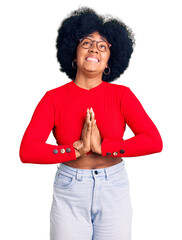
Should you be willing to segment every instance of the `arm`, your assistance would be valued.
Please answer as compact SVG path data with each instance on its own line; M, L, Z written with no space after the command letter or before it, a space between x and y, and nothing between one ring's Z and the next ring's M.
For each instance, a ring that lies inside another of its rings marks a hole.
M152 121L147 114L139 101L129 88L128 88L122 100L121 105L121 111L124 116L125 123L130 127L133 132L135 136L129 139L125 140L112 140L104 138L101 144L101 156L122 157L132 157L146 155L154 153L161 152L163 147L162 139L156 127ZM113 155L114 151L118 153L117 155Z
M50 133L54 127L54 108L52 100L47 92L40 101L37 106L34 112L31 120L25 132L21 142L20 149L19 153L21 161L24 163L47 164L51 164L69 161L72 160L76 160L80 155L78 151L73 148L73 143L69 143L64 145L58 145L60 146L48 144L47 145L46 141Z

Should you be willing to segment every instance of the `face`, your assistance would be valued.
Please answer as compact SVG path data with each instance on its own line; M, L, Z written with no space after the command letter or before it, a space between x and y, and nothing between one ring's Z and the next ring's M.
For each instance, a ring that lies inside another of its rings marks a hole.
M97 49L96 42L93 42L93 45L88 49L83 48L81 45L81 43L78 44L77 49L76 55L77 71L91 72L95 73L102 74L104 70L107 66L108 61L110 56L110 50L108 49L107 51L103 52ZM98 32L94 32L94 33L88 35L85 37L89 37L91 40L102 41L107 41L107 39L106 39L99 34Z

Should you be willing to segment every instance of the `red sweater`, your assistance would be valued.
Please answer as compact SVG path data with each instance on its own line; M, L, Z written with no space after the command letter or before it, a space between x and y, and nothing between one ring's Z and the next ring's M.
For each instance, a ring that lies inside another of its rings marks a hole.
M96 122L102 138L101 147L102 156L115 157L132 157L150 154L160 152L163 146L161 137L156 127L147 114L139 101L129 88L121 85L106 82L102 81L99 85L89 90L81 88L72 81L57 88L47 91L38 104L34 112L30 122L24 134L20 148L20 160L24 163L50 164L64 162L77 159L73 145L74 141L81 139L81 134L86 116L87 109L92 107L95 114ZM126 124L131 128L135 136L123 141L123 135L125 130ZM46 141L52 130L58 145L47 144Z

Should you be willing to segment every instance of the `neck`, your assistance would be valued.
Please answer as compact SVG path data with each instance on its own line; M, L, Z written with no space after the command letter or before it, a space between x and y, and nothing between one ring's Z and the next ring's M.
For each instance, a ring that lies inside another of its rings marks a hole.
M102 83L102 74L98 75L98 72L97 75L96 75L92 73L90 74L86 73L86 74L77 70L76 79L75 77L74 83L80 87L85 88L83 89L88 89L88 90Z

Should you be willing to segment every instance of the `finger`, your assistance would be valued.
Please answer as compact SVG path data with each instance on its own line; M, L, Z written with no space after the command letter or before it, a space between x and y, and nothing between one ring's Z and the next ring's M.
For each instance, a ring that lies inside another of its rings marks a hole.
M87 118L90 113L89 108L87 108L87 116L86 114Z
M91 133L91 121L89 121L87 125L86 134L90 135Z
M90 120L90 112L88 108L86 119L87 122L91 121Z
M95 116L94 112L91 106L91 110L93 114L93 116Z
M92 124L93 128L96 124L96 119L93 119Z
M97 131L96 130L96 126L94 122L93 123L91 127L93 132Z
M88 127L88 131L91 131L91 121L89 121Z
M87 109L87 119L86 117L87 128L89 128L90 130L91 126L91 119L89 118L91 118L89 109Z
M91 106L90 112L92 113L93 120L95 117L95 115L93 110Z
M90 116L89 112L86 116L83 128L83 131L87 131L88 125L90 121Z
M90 110L91 121L93 125L94 117L94 112Z

